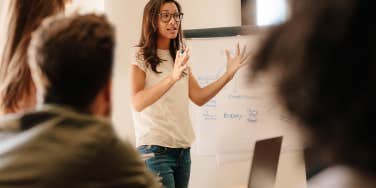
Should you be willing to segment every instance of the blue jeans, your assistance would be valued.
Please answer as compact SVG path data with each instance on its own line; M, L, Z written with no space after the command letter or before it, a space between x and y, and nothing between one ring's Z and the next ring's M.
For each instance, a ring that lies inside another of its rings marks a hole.
M153 145L144 145L137 148L141 155L150 154L155 155L145 160L148 168L157 175L160 179L165 188L187 188L189 180L190 174L191 161L190 154L190 148L184 149L186 148L171 148Z

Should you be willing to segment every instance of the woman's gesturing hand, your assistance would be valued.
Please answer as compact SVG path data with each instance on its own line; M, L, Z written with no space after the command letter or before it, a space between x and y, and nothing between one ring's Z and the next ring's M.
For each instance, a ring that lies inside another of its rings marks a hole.
M226 49L227 63L227 68L226 72L233 77L238 70L245 65L248 64L249 59L251 55L251 53L250 52L246 52L246 46L244 46L242 51L240 53L240 47L239 42L236 47L236 51L234 56L231 56L229 50Z
M187 70L189 57L189 48L186 48L184 52L184 53L181 54L180 49L178 52L177 50L174 66L173 71L171 76L172 76L173 81L175 81L175 82L179 80L185 75L188 74L184 71Z

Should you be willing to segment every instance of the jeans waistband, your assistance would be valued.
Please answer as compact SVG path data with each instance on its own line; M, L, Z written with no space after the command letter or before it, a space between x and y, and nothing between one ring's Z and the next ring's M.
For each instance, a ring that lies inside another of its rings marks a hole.
M190 147L184 148L174 148L162 146L156 145L142 145L136 148L143 148L150 149L152 147L158 147L163 148L169 150L190 150Z

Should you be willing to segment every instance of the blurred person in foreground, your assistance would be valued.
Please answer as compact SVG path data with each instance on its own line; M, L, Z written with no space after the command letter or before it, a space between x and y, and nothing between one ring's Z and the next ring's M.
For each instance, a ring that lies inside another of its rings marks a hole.
M287 22L273 29L265 39L250 69L254 77L261 73L273 73L277 75L277 97L286 110L307 130L311 147L330 162L331 166L309 180L308 188L376 188L376 140L372 131L375 116L373 110L376 105L376 28L372 18L376 17L371 1L343 0L307 0L299 3L298 7Z

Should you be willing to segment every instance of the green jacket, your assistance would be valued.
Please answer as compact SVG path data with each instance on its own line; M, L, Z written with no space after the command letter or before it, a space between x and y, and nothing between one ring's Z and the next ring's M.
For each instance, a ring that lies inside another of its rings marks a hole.
M162 186L156 180L155 176L148 171L144 163L140 160L140 156L130 144L122 142L116 135L110 122L106 120L97 118L91 115L79 113L69 109L56 106L46 105L38 110L21 115L15 115L0 118L0 188L58 188L62 187L83 188L153 188Z

